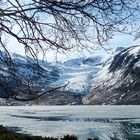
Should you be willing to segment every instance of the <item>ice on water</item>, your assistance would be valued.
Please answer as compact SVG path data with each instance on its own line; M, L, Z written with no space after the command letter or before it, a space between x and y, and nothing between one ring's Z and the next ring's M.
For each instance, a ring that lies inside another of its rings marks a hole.
M121 140L125 140L125 134L131 133L135 133L140 134L140 129L139 127L138 129L135 124L139 124L140 122L140 106L27 106L15 107L9 106L11 107L0 107L0 124L10 127L14 128L18 128L18 132L29 133L27 134L46 136L50 136L61 137L67 134L73 134L77 136L82 140L93 137L99 137L104 140L110 140L110 137L116 137L120 139ZM132 128L132 132L131 129L131 125L136 128ZM138 131L133 131L136 130Z

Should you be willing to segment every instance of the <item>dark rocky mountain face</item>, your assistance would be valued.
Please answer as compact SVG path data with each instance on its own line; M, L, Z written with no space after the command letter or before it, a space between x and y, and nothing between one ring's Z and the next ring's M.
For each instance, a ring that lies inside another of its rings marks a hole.
M115 56L111 64L106 67L105 69L103 66L103 69L101 73L99 72L97 77L94 79L93 83L93 87L90 94L85 97L84 96L83 102L86 104L140 104L140 46L134 46L132 47L131 47L122 51L116 55Z

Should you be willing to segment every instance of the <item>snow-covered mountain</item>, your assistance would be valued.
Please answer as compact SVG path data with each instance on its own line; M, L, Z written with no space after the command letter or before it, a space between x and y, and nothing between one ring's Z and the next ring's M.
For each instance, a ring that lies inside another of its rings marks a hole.
M92 86L91 93L83 98L84 105L85 104L140 104L140 56L140 47L139 45L135 45L121 51L120 53L116 54L111 63L103 67L101 71L97 73L96 77L93 81Z
M12 92L16 92L13 90L23 89L25 93L27 90L27 95L28 93L28 86L30 85L34 87L35 83L37 85L42 85L44 84L49 85L59 79L60 75L59 69L49 64L44 62L45 63L38 62L41 64L39 65L32 59L19 55L15 54L11 54L11 58L7 56L8 55L4 52L1 52L0 61L0 96L3 97L12 96ZM21 93L21 90L20 91ZM18 94L18 91L17 92Z
M92 83L94 78L97 77L97 73L101 71L103 67L104 66L109 65L113 60L113 58L116 54L125 49L124 47L118 47L113 53L113 51L109 53L95 55L95 54L91 57L84 58L84 57L77 58L68 60L62 63L57 65L58 68L61 69L61 75L58 81L57 81L52 84L58 85L62 85L68 82L69 80L69 84L67 88L65 88L69 91L75 92L77 93L88 94L90 91L91 86L92 88Z
M0 69L1 79L7 78L13 85L14 78L13 75L17 78L18 76L19 81L26 82L30 81L34 84L44 84L54 86L58 86L63 85L68 82L70 82L70 83L67 88L68 91L78 92L82 92L83 93L88 91L89 87L94 76L99 70L100 69L99 65L102 63L101 56L95 56L87 58L81 58L71 59L66 61L62 63L52 64L45 62L39 61L39 65L32 59L25 56L23 56L16 54L11 54L12 61L11 63L6 53L2 52L1 53L0 65ZM10 67L6 67L9 62ZM16 82L14 86L16 86Z
M40 84L38 83L45 84L50 84L54 82L59 79L60 75L59 69L57 67L53 66L46 62L43 62L39 61L39 64L32 59L27 57L16 54L11 54L11 59L10 61L8 57L7 59L7 55L4 52L0 55L2 55L3 61L1 58L0 64L0 68L1 78L2 76L7 77L9 77L13 75L18 77L20 79L24 81L31 81L36 84Z
M11 67L7 67L5 63L9 63L6 53L1 53L0 65L0 93L1 97L6 97L8 92L10 94L9 88L15 88L20 85L25 89L27 88L27 81L34 85L32 90L36 93L46 91L52 87L64 85L69 82L68 86L66 88L59 91L55 91L50 94L49 93L37 100L36 104L43 104L41 105L50 104L82 104L80 103L89 104L139 104L140 102L140 66L140 45L135 45L126 49L122 47L117 48L114 52L104 55L94 55L91 57L84 58L84 57L67 60L67 61L55 64L51 64L46 62L39 61L39 65L31 59L27 57L16 54L11 54L12 60ZM12 101L9 103L16 105L17 103ZM14 78L18 79L18 83ZM4 88L1 85L5 85ZM4 89L5 87L6 91L2 90ZM2 99L2 104L4 104L3 101ZM29 104L34 104L30 102Z
M101 67L99 66L103 63L102 62L101 56L97 55L99 56L95 56L86 58L77 58L68 60L60 64L57 64L57 66L60 70L61 68L61 74L60 79L53 83L53 85L63 85L69 82L69 83L65 90L77 93L86 94L88 93L92 82L92 80L97 72L99 71Z
M98 55L96 56L84 58L83 57L79 58L71 59L64 62L65 67L66 66L73 67L77 67L83 65L95 66L100 64L101 62L101 58L102 60L101 56Z
M60 78L60 73L58 68L54 66L53 66L45 61L45 62L40 61L38 62L39 64L36 63L33 59L16 54L13 54L12 57L12 61L13 59L14 66L16 70L16 73L25 79L31 80L35 83L40 84L38 83L45 84L50 84L56 81Z
M58 67L48 63L39 61L39 65L33 59L23 56L16 54L10 54L12 59L9 58L6 53L2 52L1 51L0 68L0 97L2 97L6 98L6 100L0 98L0 105L22 105L29 104L27 105L36 104L43 105L70 104L80 104L81 100L81 96L78 94L73 93L68 91L67 92L60 90L56 90L51 92L51 93L47 92L47 91L52 89L52 84L59 80L61 76L62 72L61 71ZM12 97L13 93L18 95L19 98L30 98L30 96L34 96L31 94L36 94L46 92L46 94L38 99L34 101L30 101L22 102L16 101L11 98L11 99L8 97ZM55 83L53 86L56 87ZM29 88L30 85L30 90Z

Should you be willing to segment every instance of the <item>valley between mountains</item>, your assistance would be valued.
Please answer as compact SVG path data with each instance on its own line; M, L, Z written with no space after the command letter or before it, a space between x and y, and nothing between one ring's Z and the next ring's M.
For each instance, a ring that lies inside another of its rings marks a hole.
M16 54L11 54L12 58L14 72L3 64L3 63L0 59L0 83L5 87L0 86L0 96L3 98L0 98L0 105L67 105L92 104L96 105L117 104L140 104L140 45L134 45L126 49L122 47L116 49L114 53L105 57L101 54L102 55L93 55L92 57L71 59L63 62L59 62L55 64L39 61L39 65L30 58ZM14 89L18 89L18 86L22 87L24 93L20 93L19 97L22 98L30 97L29 89L28 85L30 84L32 85L30 89L34 95L41 93L46 91L44 95L39 98L34 100L24 101L25 102L15 100L12 98L7 98L7 95ZM52 88L62 86L68 83L67 87L56 90L47 93L47 91L52 89ZM6 54L3 51L1 54L2 58L6 58ZM15 80L15 76L17 80Z

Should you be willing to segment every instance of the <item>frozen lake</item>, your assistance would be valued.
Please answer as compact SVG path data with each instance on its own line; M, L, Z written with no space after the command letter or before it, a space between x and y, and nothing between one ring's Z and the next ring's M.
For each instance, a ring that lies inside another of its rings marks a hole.
M10 127L20 132L26 133L34 135L48 136L61 137L67 134L73 134L79 137L79 139L84 140L87 138L98 137L102 140L110 140L110 136L111 137L119 138L116 140L140 140L140 106L27 106L21 107L23 106L15 107L11 106L9 107L5 107L1 106L0 109L0 124Z

